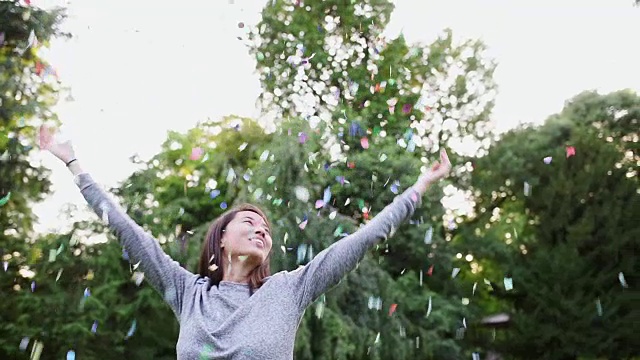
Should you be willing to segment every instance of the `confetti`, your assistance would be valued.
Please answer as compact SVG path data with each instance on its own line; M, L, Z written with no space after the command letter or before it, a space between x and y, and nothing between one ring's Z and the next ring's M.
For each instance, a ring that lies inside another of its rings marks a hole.
M324 201L319 199L320 200L316 200L315 207L317 209L324 207L325 204Z
M626 281L623 273L621 271L618 275L618 277L619 281L624 288L628 288L628 285Z
M427 274L428 276L432 276L434 268L434 264L433 266L432 264L428 270Z
M4 261L3 264L4 271L6 272L8 268L9 263L6 261Z
M29 337L24 337L21 341L19 347L19 348L21 351L25 351L27 349L30 339Z
M389 311L389 316L392 316L395 311L396 311L397 305L398 304L391 304Z
M391 186L391 189L392 193L397 194L398 194L399 190L398 188L400 185L399 181L396 180Z
M603 315L603 310L601 302L599 298L596 301L596 307L598 315L601 316Z
M85 288L84 293L84 297L86 298L90 296L91 296L91 292L90 292L89 288Z
M513 283L512 278L506 277L504 279L505 290L508 291L512 290L513 288Z
M472 353L472 360L480 360L480 354L476 352Z
M380 162L384 162L387 158L387 155L385 154L381 154L380 159L379 157Z
M243 22L239 22L238 25L239 28L244 28L245 24Z
M97 331L98 321L94 321L93 326L92 324L91 332L94 334L96 334Z
M69 350L66 356L66 359L69 360L75 360L75 352L73 350Z
M466 317L465 319L464 317L462 322L465 329L467 328L466 321Z
M0 198L0 206L2 206L4 205L10 200L11 192L8 192L7 195L2 198Z
M572 156L575 156L575 147L571 146L567 146L566 149L566 157L568 158Z
M136 286L140 286L144 278L144 274L145 273L136 271L137 272L134 272L132 276L132 280L135 282Z
M550 157L545 157L543 160L545 164L550 164L552 160L552 157L548 156Z
M425 244L431 244L432 242L433 230L434 229L430 226L427 230L425 234L425 236L424 240Z
M430 295L429 300L428 307L426 317L430 317L429 316L432 310L432 298Z
M411 104L404 104L402 108L402 112L405 114L409 114L411 112L412 106Z
M307 202L308 201L310 196L309 191L305 188L301 186L296 186L294 190L296 198L301 201L303 202Z
M263 162L267 160L269 155L269 150L265 150L265 152L264 150L260 157L260 161Z
M369 147L369 143L367 138L366 137L362 137L364 138L361 138L361 145L363 149L368 149Z
M125 338L125 340L131 337L135 332L137 325L137 323L135 319L134 319L130 328Z
M307 136L304 132L300 132L298 136L299 141L302 145L303 144L307 141Z
M221 191L216 189L215 189L211 191L210 195L211 199L215 199L216 197L220 195Z
M220 205L220 206L222 209L226 209L228 206L226 202L222 202Z
M209 271L214 272L218 269L218 266L215 264L213 264L208 267Z
M460 272L460 268L454 268L452 271L452 273L451 278L455 278L458 274Z
M524 182L524 194L525 196L529 196L531 191L531 188L529 183L528 182Z
M192 160L198 160L203 156L204 152L204 150L203 149L199 147L196 147L192 149L189 159Z
M304 260L306 256L307 252L307 244L301 244L298 246L297 253L297 264L301 264Z
M477 287L477 282L474 282L473 288L472 291L472 295L474 295Z
M5 39L5 34L4 32L0 32L0 45L1 47L4 43Z
M36 287L36 283L34 280L31 284L31 291L34 292Z

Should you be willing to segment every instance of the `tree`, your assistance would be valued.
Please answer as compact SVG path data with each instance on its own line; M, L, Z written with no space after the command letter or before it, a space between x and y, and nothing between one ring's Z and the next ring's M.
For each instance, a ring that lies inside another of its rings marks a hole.
M307 173L309 149L297 155L279 153L289 168L280 170L268 167L270 175L284 174L297 185L309 190L311 199L322 199L324 188L332 192L331 205L340 214L360 224L391 202L394 196L414 182L421 167L443 146L459 148L462 143L473 145L479 155L487 148L491 124L488 117L493 104L495 89L492 76L495 65L483 56L484 46L480 41L455 42L452 32L447 30L432 45L407 44L403 37L384 39L381 35L394 7L389 1L373 0L365 2L326 1L314 3L273 1L264 8L262 22L248 33L249 46L257 61L257 68L261 75L263 90L259 102L280 127L281 134L298 119L306 121L308 126L297 125L290 134L294 143L297 136L319 137L320 148L313 149L323 159L321 169ZM401 323L407 329L381 337L382 343L390 345L368 354L372 336L355 336L344 342L355 345L355 350L344 349L345 358L355 359L367 356L402 358L459 358L461 344L454 339L462 330L466 310L460 303L461 294L468 292L451 280L454 254L448 246L448 226L455 213L444 211L440 205L425 201L423 208L416 212L411 226L400 228L394 238L379 247L374 258L379 265L358 276L360 283L384 273L387 281L367 290L372 293L385 293L393 287L409 295L398 305L397 316L415 319L418 312L425 316L428 298L425 293L435 290L454 304L436 330L441 333L415 351L417 341L436 332L433 322L413 320ZM336 296L335 307L329 302L326 307L355 323L361 318L367 294L354 291L342 293L337 289L328 296ZM326 333L314 330L309 314L302 325L311 327L300 334L311 334L321 344ZM303 239L293 239L294 248L307 238L317 238L310 221ZM389 329L388 322L367 323L370 334L377 334L379 328ZM313 203L297 210L287 209L301 219L313 209ZM463 179L468 176L469 165L463 163L455 172ZM317 349L306 353L296 352L297 356L331 356ZM361 289L350 275L344 288ZM352 328L338 326L341 334L356 334ZM361 298L360 309L349 305L355 296ZM432 244L425 245L425 232L433 232ZM436 188L427 198L440 198L441 192ZM289 235L295 233L295 223L289 223ZM408 291L409 283L423 291ZM392 289L385 301L394 302ZM427 275L432 266L436 269L434 277ZM279 186L292 186L291 181L285 181ZM422 277L430 289L419 284ZM320 221L319 227L333 227ZM290 143L286 148L293 149L298 146ZM300 338L297 343L307 343L306 339ZM321 243L316 252L327 246Z
M480 282L483 278L490 279L494 297L481 303L492 311L501 310L513 313L512 326L497 341L496 348L516 358L528 359L539 358L577 359L583 357L630 358L638 355L638 348L633 340L633 324L638 318L638 311L632 305L632 296L627 287L628 277L638 271L632 255L638 248L639 228L635 225L640 212L637 175L640 164L637 144L640 97L629 91L621 91L606 95L586 91L569 101L561 113L550 117L543 126L518 128L504 135L490 150L488 155L477 160L472 182L477 193L475 218L469 220L456 236L454 242L458 248L467 251L475 257L469 276ZM512 281L513 291L506 287Z
M1 1L0 6L0 200L0 255L4 267L0 274L0 294L5 305L0 311L0 357L13 357L18 350L19 342L13 342L14 337L21 335L18 330L24 330L17 323L30 324L32 330L38 326L24 321L29 316L15 311L20 301L27 297L31 282L29 278L42 267L42 249L33 243L33 224L36 219L30 205L41 200L49 193L50 183L47 179L48 171L29 160L35 137L35 129L39 121L57 122L56 116L49 110L57 101L60 85L55 76L55 71L37 52L39 47L47 44L52 37L68 37L59 27L65 16L62 8L46 11L32 7L21 6L18 1Z

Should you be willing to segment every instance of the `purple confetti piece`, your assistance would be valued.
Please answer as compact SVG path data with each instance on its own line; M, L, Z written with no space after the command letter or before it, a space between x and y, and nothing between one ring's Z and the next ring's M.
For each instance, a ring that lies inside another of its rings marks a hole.
M411 108L412 108L411 104L404 104L402 108L403 113L406 114L407 114L411 112Z
M215 189L211 191L210 195L211 199L214 199L221 194L220 190Z
M222 202L220 205L220 206L222 209L226 209L227 208L227 204L226 202Z
M545 157L543 160L545 164L550 164L552 161L552 157L548 156L550 157Z
M31 284L31 291L34 292L36 287L36 283L34 280Z
M298 136L299 137L299 141L302 145L303 144L305 143L307 139L307 135L303 132L300 132Z
M98 322L96 321L95 320L92 326L91 331L91 332L95 334L97 331Z

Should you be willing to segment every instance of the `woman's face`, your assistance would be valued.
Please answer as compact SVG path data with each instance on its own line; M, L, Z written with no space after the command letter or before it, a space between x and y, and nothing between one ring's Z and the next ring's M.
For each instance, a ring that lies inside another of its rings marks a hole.
M258 266L265 261L272 247L272 240L269 228L263 218L257 213L250 211L241 211L235 214L235 218L226 226L222 239L223 249L223 258L227 259L230 253L232 257L238 256L253 265Z

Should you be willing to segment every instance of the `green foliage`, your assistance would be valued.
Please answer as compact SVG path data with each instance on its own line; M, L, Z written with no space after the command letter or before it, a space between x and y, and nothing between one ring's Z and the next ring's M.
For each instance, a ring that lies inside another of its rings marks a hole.
M569 102L561 113L551 117L543 126L516 129L504 135L491 149L488 156L477 160L473 184L479 195L476 199L477 215L461 229L456 238L456 247L475 255L476 271L469 276L481 282L483 277L500 284L503 277L512 277L514 289L508 292L502 285L493 284L493 299L483 297L481 305L493 311L507 311L513 314L512 326L494 346L517 359L586 357L629 358L639 350L633 344L633 325L640 315L632 306L632 295L618 280L619 272L629 276L639 271L632 256L639 246L637 220L640 215L637 174L640 165L637 145L640 98L627 90L602 96L592 92L580 94ZM575 156L568 152L568 146L575 147ZM547 156L553 157L548 165L542 160ZM598 313L596 302L602 305L603 313Z

